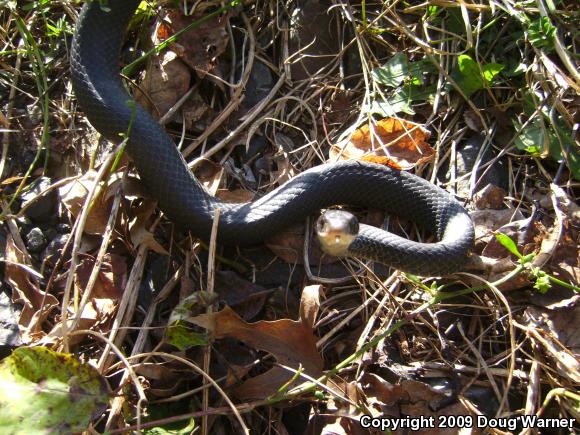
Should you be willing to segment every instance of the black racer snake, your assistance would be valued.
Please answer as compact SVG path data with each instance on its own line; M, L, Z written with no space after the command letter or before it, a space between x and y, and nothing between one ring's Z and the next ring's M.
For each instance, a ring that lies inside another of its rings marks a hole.
M418 243L371 226L361 225L359 233L348 247L346 255L378 261L404 271L422 275L441 275L459 271L466 260L474 238L473 224L464 208L447 192L415 175L375 164L352 161L317 166L302 173L266 195L250 203L238 204L224 203L209 194L194 176L172 140L152 116L137 104L136 109L131 109L127 102L130 98L122 83L119 72L119 55L128 23L141 0L109 0L104 9L98 1L86 2L79 17L71 51L71 70L74 90L78 101L92 125L106 138L112 141L119 141L119 134L126 132L132 116L133 122L126 148L151 196L157 200L160 208L173 222L191 231L195 236L208 240L216 207L220 208L218 239L221 243L240 245L255 245L326 207L340 205L380 208L413 222L437 236L437 243Z

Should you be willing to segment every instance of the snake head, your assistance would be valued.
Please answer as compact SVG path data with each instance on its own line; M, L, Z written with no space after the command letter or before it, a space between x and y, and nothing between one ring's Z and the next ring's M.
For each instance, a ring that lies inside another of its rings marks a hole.
M343 210L325 210L317 220L316 231L319 241L324 252L331 255L338 256L347 256L348 247L357 236L359 231L359 225L358 221L354 215Z

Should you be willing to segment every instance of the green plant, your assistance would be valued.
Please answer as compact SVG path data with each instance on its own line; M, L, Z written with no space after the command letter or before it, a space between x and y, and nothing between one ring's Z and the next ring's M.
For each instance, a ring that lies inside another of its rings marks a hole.
M580 287L563 281L545 272L539 267L533 265L533 261L536 256L534 253L524 255L520 253L514 241L508 236L502 233L496 234L496 239L511 253L517 257L520 264L524 269L528 271L529 276L535 281L534 288L541 293L546 293L551 288L552 284L557 284L572 290L576 292L580 292Z
M551 24L549 17L544 16L531 22L527 30L527 35L530 42L535 48L542 49L548 52L552 51L554 48L554 41L557 28Z

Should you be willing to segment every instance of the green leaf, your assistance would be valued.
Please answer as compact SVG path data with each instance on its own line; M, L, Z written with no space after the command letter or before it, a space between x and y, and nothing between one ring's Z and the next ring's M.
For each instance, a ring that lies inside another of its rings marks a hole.
M408 68L409 74L411 78L411 85L423 85L424 81L424 76L431 74L437 73L437 69L435 65L428 59L424 59L409 63Z
M557 28L551 24L549 17L544 16L531 22L528 28L528 39L533 46L539 49L545 49L548 53L554 49L554 41Z
M22 347L17 349L0 363L0 426L2 434L43 434L84 432L92 418L98 416L106 409L109 397L109 389L103 377L90 365L80 363L73 355L55 352L43 347L28 348Z
M561 116L559 115L555 117L554 122L549 124L548 136L549 140L548 144L550 156L557 162L559 163L564 159L564 155L566 155L566 162L568 168L576 180L580 180L580 149L572 135L574 134L571 129L567 127ZM565 152L562 151L563 148Z
M177 322L177 323L168 327L165 333L164 339L167 343L172 345L178 349L183 351L196 346L206 346L209 342L207 333L197 333L189 328L181 322Z
M481 69L477 62L468 55L460 55L458 58L458 64L459 76L455 70L452 76L458 83L467 97L491 84L496 76L506 67L502 64L496 63L491 63L483 65Z
M411 115L416 114L412 107L412 103L419 101L432 101L437 91L436 85L433 85L425 87L408 84L397 90L386 100L379 98L375 99L369 107L365 107L364 111L368 113L377 114L383 117L391 117L402 112Z
M180 429L167 429L163 427L157 427L145 429L142 430L142 433L146 435L186 435L196 433L196 427L195 420L191 419L187 426Z
M529 123L523 128L518 136L515 140L515 144L517 148L535 156L542 156L548 148L546 142L546 135L539 119L536 119ZM514 120L514 127L516 131L521 129L521 124Z
M380 99L376 99L372 101L371 105L363 109L366 113L376 114L382 117L392 117L401 112L413 115L415 113L410 105L411 101L406 98L401 97L399 94L397 94L387 100Z
M504 74L508 76L509 77L515 77L519 76L523 74L527 71L529 67L526 63L521 60L516 62L512 62L511 66L504 71Z
M504 65L497 63L488 63L490 64L485 64L483 68L482 69L483 76L488 84L492 83L494 78L504 69Z
M523 258L517 247L514 241L508 236L502 233L496 233L495 236L499 243L505 247L511 253L519 258Z
M465 36L466 32L466 27L461 10L458 6L457 8L445 8L447 12L448 17L446 21L446 30L457 35L461 36Z
M148 407L148 415L143 418L143 422L155 422L157 426L149 428L142 428L141 433L144 435L183 435L196 433L196 424L195 419L172 421L172 417L190 412L192 411L192 404L187 400L179 400L181 401L150 404Z
M395 87L402 83L408 74L409 70L408 67L407 56L403 53L397 53L382 66L374 69L371 74L373 79L377 82L386 86Z
M185 324L191 316L192 310L198 310L212 303L216 299L216 294L210 294L204 291L198 291L181 300L179 304L174 307L169 317L168 326L164 337L165 341L181 350L185 350L191 347L198 346L203 346L208 344L208 337L206 333L199 333L189 329Z
M462 79L460 84L464 92L468 97L479 90L483 89L484 83L481 72L477 63L477 62L467 55L460 55L458 58L458 63L459 69Z
M549 156L558 163L561 163L566 156L566 164L572 175L576 180L580 180L580 150L573 136L573 132L565 123L560 114L550 118L549 111L541 111L543 118L539 117L528 123L522 131L519 121L514 121L514 129L521 131L515 140L516 147L536 157L544 158ZM525 112L534 112L535 110L532 104ZM526 106L526 98L523 105Z
M173 309L169 317L168 324L170 325L182 320L185 321L191 317L192 310L202 308L207 306L214 302L217 297L215 294L210 294L204 291L198 291L182 299Z

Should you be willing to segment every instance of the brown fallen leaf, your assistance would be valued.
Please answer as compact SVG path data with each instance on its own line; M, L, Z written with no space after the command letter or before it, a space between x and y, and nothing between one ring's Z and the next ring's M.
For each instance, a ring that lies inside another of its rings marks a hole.
M330 383L332 390L336 395L328 397L325 405L326 411L323 416L316 413L311 413L308 426L306 433L311 433L361 435L370 433L360 425L360 419L363 414L354 404L360 404L364 402L364 396L359 386L356 381L347 381L334 377ZM322 428L322 431L318 431L314 428Z
M368 408L373 417L389 416L394 417L398 417L400 412L398 408L397 404L402 402L408 400L408 395L402 386L397 384L391 384L379 376L371 372L367 372L361 378L360 385L368 403Z
M151 113L156 117L159 118L166 114L179 100L188 91L191 80L191 74L189 69L175 53L171 51L165 51L159 55L150 57L148 61L144 77L136 91L136 99Z
M316 378L321 375L323 364L322 359L316 347L317 338L313 332L311 324L314 318L317 304L313 299L318 299L320 287L314 286L303 293L301 301L301 314L305 317L298 320L283 319L272 321L261 321L253 323L244 322L232 309L226 306L223 310L215 313L200 315L187 320L192 323L210 330L213 338L217 339L229 337L239 340L251 347L272 353L279 364L296 369L301 368L304 373ZM293 377L294 373L277 366L262 374L247 380L235 390L236 396L242 400L263 399L274 394ZM300 378L287 388L302 382Z
M476 193L474 199L477 209L493 209L500 210L503 206L503 201L507 193L504 189L493 184L487 184L485 187Z
M207 21L184 34L175 42L170 45L170 49L176 53L183 61L198 73L202 78L208 72L214 69L216 65L216 58L224 52L228 44L229 39L226 27L229 18L227 15L214 18ZM163 40L181 30L202 16L184 16L179 10L171 10L161 25L159 26L157 35L158 39Z
M548 354L555 360L555 364L560 374L575 383L580 383L580 339L578 333L580 326L580 306L569 307L564 309L554 310L548 310L531 306L526 309L524 317L530 327L545 332L540 337L540 341L546 349Z
M230 191L225 189L221 189L217 191L216 196L223 201L229 203L242 203L251 202L254 198L254 193L248 190L242 189L238 189Z
M520 210L509 209L495 210L486 209L484 210L477 210L470 212L470 216L474 224L475 236L475 251L480 253L494 236L495 231L513 221L523 220L524 217Z
M211 194L215 195L218 191L220 184L224 174L224 170L223 166L208 160L203 160L195 169L194 173L196 177L204 186Z
M454 435L460 432L457 428L439 428L437 423L440 416L466 416L470 415L475 418L470 410L459 401L440 408L441 403L446 402L448 398L445 394L420 381L408 380L403 380L398 384L391 384L377 375L366 371L361 378L360 383L361 389L365 395L372 414L380 417L387 416L395 418L400 418L404 416L419 418L433 418L434 427L413 431L413 433L438 435L443 434ZM397 435L407 433L407 429L399 429L391 432ZM480 433L480 429L474 428L470 433L475 434Z
M117 303L121 296L128 278L126 260L123 256L112 254L106 254L97 276L90 298L81 313L74 329L73 325L74 319L77 315L71 304L68 309L67 327L63 328L62 319L55 324L51 330L43 340L45 344L57 342L62 337L66 330L67 334L74 330L90 330L106 332L110 329L110 325L117 308ZM96 261L92 256L84 256L75 272L75 283L76 293L82 296L85 292ZM72 345L77 344L84 339L83 335L71 335L68 342ZM64 290L65 280L55 280L55 289Z
M341 147L333 146L330 152L330 160L343 160L354 159L368 161L389 166L398 169L408 170L417 165L432 160L435 151L426 143L431 133L421 125L405 120L393 118L385 118L370 126L366 124L354 132L347 144Z
M118 255L106 253L104 259L101 265L96 282L91 294L94 298L115 300L120 298L126 285L128 277L127 272L127 265L125 257ZM79 294L82 295L87 285L95 263L95 258L86 256L77 267L75 285L78 285Z
M151 363L144 363L138 364L135 368L136 373L146 379L147 385L147 391L148 397L155 398L163 398L175 395L179 389L183 387L183 384L192 378L192 373L177 369L171 365L161 364L153 362Z
M62 202L70 213L76 218L81 214L86 199L90 191L94 188L97 172L93 170L89 170L80 178L73 180L59 188L59 192ZM109 216L112 204L112 199L107 199L108 195L103 191L93 203L89 212L84 228L84 232L88 234L101 235L105 230Z
M265 245L277 256L288 264L304 264L304 225L298 225L286 229L276 234L265 241ZM314 238L309 254L309 260L311 264L328 264L337 261L336 257L324 256L317 240Z
M22 309L19 321L21 329L21 336L23 343L27 344L36 341L43 336L42 325L54 307L58 307L58 301L52 294L42 291L36 283L31 277L33 271L27 263L25 254L19 250L11 236L8 235L6 243L5 255L6 259L5 268L5 279L12 289L12 302L22 304Z
M267 297L272 293L273 289L268 289L244 279L234 271L216 271L215 280L215 291L226 304L231 307L236 307L236 310L244 320L249 320L255 317L262 309Z
M131 240L135 247L143 244L147 246L152 250L163 255L170 255L167 251L160 243L156 241L153 234L148 229L149 221L156 208L156 202L151 200L145 200L138 210L137 210L135 219L130 224L130 232Z

